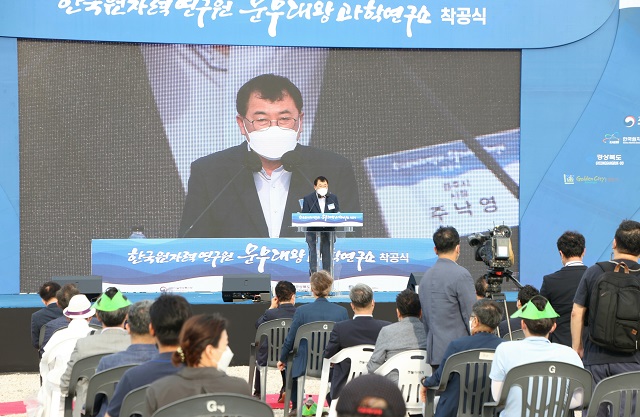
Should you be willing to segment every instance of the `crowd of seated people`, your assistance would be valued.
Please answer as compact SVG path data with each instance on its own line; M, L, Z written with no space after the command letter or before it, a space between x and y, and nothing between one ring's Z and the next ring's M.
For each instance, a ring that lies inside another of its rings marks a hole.
M124 397L133 390L146 385L146 412L148 417L161 408L178 400L204 393L236 393L250 398L252 390L245 379L227 375L226 370L233 355L229 344L228 321L218 314L193 315L191 307L184 297L164 293L154 301L143 301L132 304L117 288L109 288L93 304L72 285L56 289L55 303L62 308L62 318L54 317L49 321L55 329L43 345L40 366L42 385L39 395L40 405L38 416L62 415L66 388L75 362L96 353L112 353L103 357L97 368L97 373L122 365L135 365L123 374L110 401L100 407L98 416L119 417ZM310 288L315 301L295 307L295 285L281 280L275 287L275 296L270 306L258 320L256 326L273 319L293 317L291 327L282 349L278 368L283 372L299 326L316 321L332 321L336 323L330 334L324 356L330 358L342 349L361 344L375 344L367 369L369 373L347 382L348 363L333 368L333 386L327 400L338 398L335 409L339 417L378 415L403 417L407 410L398 386L398 373L384 377L374 374L377 368L397 354L406 350L425 349L427 337L421 317L423 307L417 294L408 288L396 296L397 323L373 319L374 305L372 288L364 284L353 285L349 294L354 317L350 320L346 309L328 300L334 279L325 271L318 271L310 276ZM521 294L532 293L530 299L519 298L518 310L510 317L513 327L521 327L525 335L525 340L507 342L495 335L504 313L494 300L480 298L470 309L469 334L449 343L442 361L433 374L416 382L422 385L421 397L425 402L427 390L438 388L446 360L455 353L476 348L496 349L490 376L494 399L506 388L502 385L510 369L526 363L551 360L583 367L581 357L571 348L550 342L549 337L555 328L558 315L546 298L535 294L535 289L527 287ZM461 382L452 376L435 409L435 416L457 416L457 399ZM305 371L304 352L299 352L293 362L292 378L299 378ZM517 395L510 392L503 415L518 415ZM74 416L81 416L85 399L78 384ZM285 406L285 416L297 414L296 394L293 390L291 408ZM97 330L88 325L95 314L103 329ZM583 406L579 392L571 402L572 407ZM258 382L253 392L254 398L262 388ZM45 313L33 315L36 321ZM56 288L47 282L47 288Z

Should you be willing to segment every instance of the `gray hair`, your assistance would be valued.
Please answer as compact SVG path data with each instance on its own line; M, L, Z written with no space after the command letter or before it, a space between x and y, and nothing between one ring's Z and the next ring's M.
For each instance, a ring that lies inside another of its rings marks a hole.
M497 328L502 319L502 310L499 304L493 300L489 299L483 299L476 301L472 308L472 311L480 323L494 330Z
M351 301L355 307L360 308L364 308L372 304L373 298L373 291L369 286L365 284L359 283L351 288L349 296Z
M135 303L130 306L128 312L128 319L129 329L132 334L143 335L149 334L150 314L148 313L153 302L150 300L144 300Z

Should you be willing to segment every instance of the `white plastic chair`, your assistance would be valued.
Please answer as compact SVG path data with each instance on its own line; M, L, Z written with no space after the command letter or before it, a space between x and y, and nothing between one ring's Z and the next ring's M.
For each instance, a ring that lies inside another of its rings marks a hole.
M323 410L324 400L328 391L329 381L329 376L332 364L339 363L347 359L351 359L351 364L346 383L356 377L367 373L367 364L373 352L375 345L365 344L342 349L330 358L323 358L323 364L318 399L316 417L321 417ZM334 410L337 403L337 398L332 399L330 415L335 414Z
M420 400L421 378L432 375L432 368L427 362L427 355L426 350L409 350L396 354L390 358L374 372L377 374L386 376L394 370L398 372L398 386L402 394L406 404L407 412L411 414L419 414L424 412L424 404Z

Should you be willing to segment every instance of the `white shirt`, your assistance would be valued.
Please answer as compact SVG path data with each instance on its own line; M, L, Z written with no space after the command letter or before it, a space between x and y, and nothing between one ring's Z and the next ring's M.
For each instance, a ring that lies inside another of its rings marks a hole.
M318 198L319 206L322 213L326 212L325 211L326 203L326 197L324 198Z
M254 181L262 209L263 214L268 228L270 238L279 238L285 210L292 173L287 171L281 166L272 172L270 178L264 169L257 173L253 173Z

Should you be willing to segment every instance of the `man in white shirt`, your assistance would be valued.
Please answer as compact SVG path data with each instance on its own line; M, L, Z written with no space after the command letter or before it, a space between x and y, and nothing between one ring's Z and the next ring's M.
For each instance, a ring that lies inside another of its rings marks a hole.
M535 296L510 317L518 317L522 318L522 328L525 334L525 339L518 341L511 341L500 344L496 349L490 374L492 382L491 390L494 399L499 398L502 390L505 377L512 368L528 363L548 361L565 362L583 368L582 360L574 350L566 346L550 342L548 337L556 328L555 319L559 317L547 299L541 296ZM520 417L521 405L521 397L519 392L512 392L520 388L506 387L510 389L505 408L500 415L504 417ZM571 407L576 407L582 404L582 392L574 392Z

